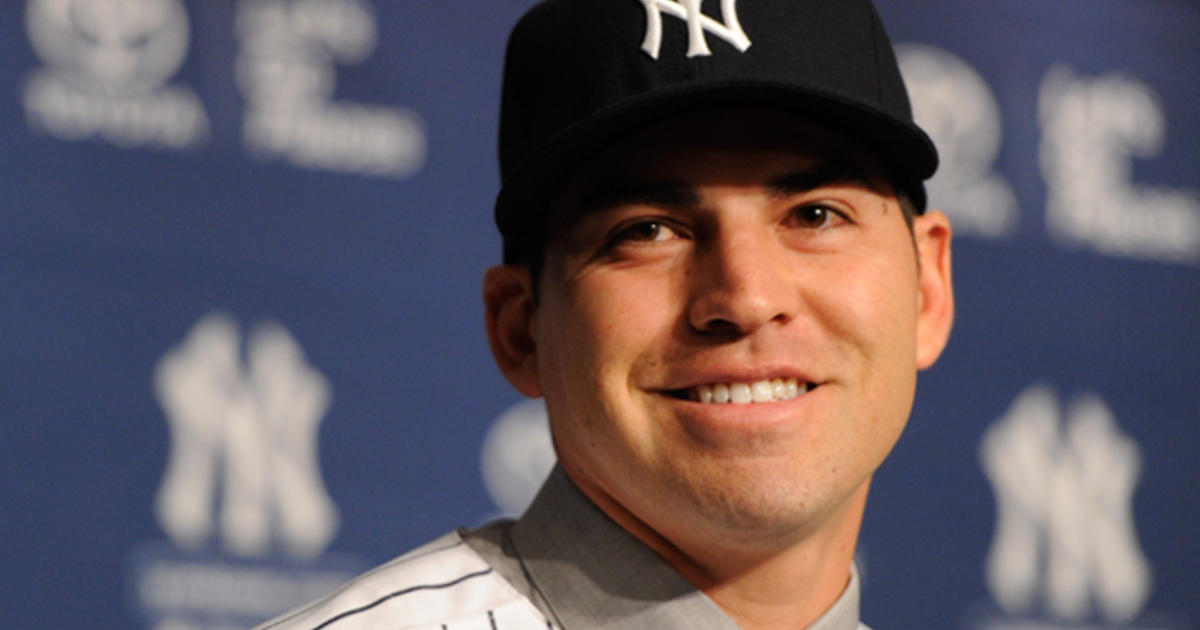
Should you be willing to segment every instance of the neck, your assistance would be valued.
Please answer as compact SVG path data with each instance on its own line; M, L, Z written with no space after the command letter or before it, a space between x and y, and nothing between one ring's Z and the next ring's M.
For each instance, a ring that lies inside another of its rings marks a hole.
M869 479L818 523L793 536L774 536L748 541L742 532L726 532L722 535L668 538L603 494L590 497L611 518L654 550L686 578L707 595L745 630L807 628L829 609L843 593L849 582L855 546L867 497Z
M715 575L716 579L701 587L708 596L740 624L745 630L807 628L831 608L845 590L850 580L851 568L861 513L859 509L859 516L846 528L833 531L820 531L757 562L749 562L740 570L734 570Z

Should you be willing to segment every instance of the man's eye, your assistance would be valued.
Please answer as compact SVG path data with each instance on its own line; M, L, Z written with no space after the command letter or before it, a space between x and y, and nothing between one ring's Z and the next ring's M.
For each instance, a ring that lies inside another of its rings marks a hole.
M829 227L845 219L841 213L825 205L811 204L798 207L792 211L792 220L800 227L811 229L817 229Z
M677 233L661 221L651 220L645 220L627 226L619 230L610 241L614 244L625 242L644 242L665 241L676 237Z

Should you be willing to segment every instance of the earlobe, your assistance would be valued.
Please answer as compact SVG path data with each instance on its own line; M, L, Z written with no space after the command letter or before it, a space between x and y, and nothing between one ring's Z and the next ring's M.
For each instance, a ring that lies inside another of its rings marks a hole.
M483 295L485 304L486 326L490 347L497 365L515 389L527 396L534 397L542 395L537 368L535 340L532 335L535 303L528 269L520 265L503 265L491 268L485 274Z
M952 230L948 219L941 212L931 211L914 219L914 235L920 260L919 285L919 304L916 355L917 369L924 369L933 365L945 347L948 340L954 317L954 302L951 267L951 250Z

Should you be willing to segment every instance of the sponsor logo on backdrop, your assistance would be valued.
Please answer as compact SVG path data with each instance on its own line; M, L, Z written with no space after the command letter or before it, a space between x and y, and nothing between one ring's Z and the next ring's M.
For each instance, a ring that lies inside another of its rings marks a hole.
M1134 78L1114 73L1095 78L1078 77L1069 67L1059 65L1051 69L1042 80L1038 112L1042 131L1040 154L1041 169L1048 188L1046 223L1050 234L1064 244L1086 247L1107 255L1147 259L1186 264L1200 262L1200 195L1195 190L1140 184L1133 181L1132 158L1152 158L1162 151L1168 127L1159 98L1148 85Z
M481 451L481 470L486 488L498 509L497 517L513 517L519 515L529 505L556 462L544 401L540 398L523 401L508 409L494 420L485 437Z
M338 529L337 510L322 481L317 454L318 428L330 404L330 383L307 360L301 347L283 325L263 323L251 331L244 343L236 321L219 313L203 317L180 344L165 353L154 374L154 388L167 419L171 439L166 471L157 496L156 515L171 544L149 543L135 552L132 588L137 605L151 628L188 629L246 627L332 590L367 565L358 559L324 552Z
M1001 117L996 97L987 83L975 69L954 54L939 48L920 44L897 45L898 60L911 97L916 122L929 133L939 151L940 163L938 171L927 185L930 205L946 213L958 234L995 238L1012 234L1016 229L1020 210L1009 182L994 170L994 164L1000 149L1002 137Z
M23 84L22 97L28 123L34 129L67 141L98 137L120 147L148 146L171 149L192 147L207 139L209 123L201 102L189 87L169 83L184 61L188 47L189 29L187 14L180 0L30 0L27 6L26 25L32 47L45 66L34 71Z
M664 13L684 20L687 24L688 40L687 57L708 56L712 54L707 42L706 33L711 34L727 42L741 52L746 50L752 45L750 40L740 25L735 6L736 0L720 0L723 23L703 14L701 8L701 0L641 0L646 10L646 32L641 49L654 59L658 60L662 39L662 17Z
M426 153L426 139L423 123L415 112L402 107L333 101L337 64L350 65L360 63L370 56L376 45L376 23L372 6L361 0L244 0L238 4L237 25L239 48L236 63L237 83L246 101L242 132L244 146L250 155L266 160L281 159L299 167L397 177L411 175L422 167Z
M237 6L235 27L239 46L232 74L245 101L241 130L242 145L249 156L266 161L280 160L301 168L399 178L414 175L426 163L427 139L422 118L409 108L333 99L337 66L355 65L368 59L376 46L377 28L373 6L364 0L242 0ZM29 128L68 141L98 138L122 148L190 149L208 141L211 127L203 105L193 89L172 80L185 61L189 43L189 18L182 0L29 0L26 12L27 33L33 49L44 65L25 78L21 95Z
M1133 512L1133 495L1141 472L1142 458L1138 444L1121 430L1113 413L1096 393L1078 395L1065 410L1052 386L1038 383L1021 392L1006 413L984 433L980 452L982 467L996 498L996 530L985 564L985 582L999 612L980 615L972 624L975 628L998 630L1113 628L1186 628L1170 615L1146 614L1144 607L1153 590L1153 570L1139 543Z

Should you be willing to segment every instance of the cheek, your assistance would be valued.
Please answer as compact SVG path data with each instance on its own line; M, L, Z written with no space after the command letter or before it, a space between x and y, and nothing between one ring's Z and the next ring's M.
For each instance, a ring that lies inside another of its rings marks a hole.
M662 293L633 278L593 274L568 285L559 284L560 291L544 293L542 326L537 329L538 368L560 460L581 476L607 486L603 472L632 454L651 450L653 425L638 395L637 386L659 361L654 360L662 327L655 322L666 321Z
M847 363L840 367L861 378L863 388L873 384L882 388L901 387L915 378L916 364L915 358L917 301L917 281L915 267L903 266L908 259L873 255L844 257L831 267L820 270L821 276L834 280L814 283L810 300L815 316L828 336L832 355Z
M678 310L678 291L671 279L663 273L604 271L581 276L569 289L570 311L577 320L575 324L580 343L586 343L614 364L614 369L627 370L629 364L654 351L661 332L670 328Z
M810 302L818 316L827 356L833 358L832 370L836 380L836 415L839 421L833 433L826 436L833 443L832 452L842 453L847 466L873 470L891 450L906 424L915 392L916 285L915 268L909 275L880 264L878 258L863 257L824 271L827 276L839 280L824 285L813 294Z
M872 282L864 281L862 300L864 318L862 343L864 367L863 372L863 385L869 423L863 426L872 433L865 437L887 452L898 437L910 413L916 386L916 336L918 301L916 270L914 262L912 267L879 269Z
M664 293L647 282L617 274L589 274L559 285L559 290L545 292L540 308L545 314L538 322L544 324L535 331L538 347L538 365L549 403L555 398L563 398L567 404L576 404L585 401L607 407L618 404L621 392L630 386L637 368L654 349L653 340L667 310L661 298Z

